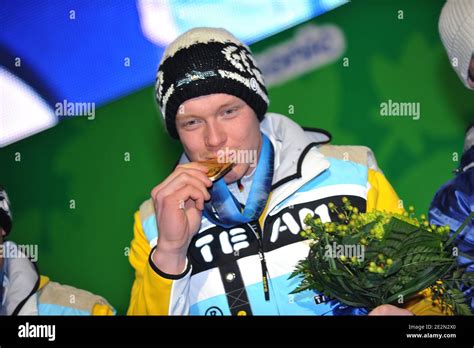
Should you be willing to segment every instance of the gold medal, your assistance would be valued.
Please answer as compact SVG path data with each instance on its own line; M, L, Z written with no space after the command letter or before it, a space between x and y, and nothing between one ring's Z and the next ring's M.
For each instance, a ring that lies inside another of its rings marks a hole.
M207 175L212 182L213 180L213 182L218 180L227 174L233 168L234 164L235 163L221 163L213 161L201 161L197 163L199 163L207 167L208 169Z

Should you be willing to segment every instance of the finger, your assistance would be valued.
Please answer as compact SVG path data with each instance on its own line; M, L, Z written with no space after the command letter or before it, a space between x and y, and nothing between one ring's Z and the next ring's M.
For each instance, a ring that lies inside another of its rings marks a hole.
M204 198L202 193L198 188L188 185L184 187L174 192L174 193L163 198L163 206L170 204L175 204L175 209L182 209L183 201L186 205L189 200L193 200L195 202L196 206L199 210L204 210Z
M179 164L176 168L182 167L183 168L189 168L198 170L204 173L205 174L209 171L208 167L198 162L187 162L189 163Z
M158 202L162 197L167 196L188 185L192 186L199 189L202 193L205 200L209 200L211 197L209 192L204 184L197 178L192 176L187 173L183 173L178 176L170 182L167 186L163 187L160 191L158 191L155 198Z
M162 187L157 193L156 197L169 195L169 194L180 189L186 185L190 185L194 186L202 191L206 199L210 199L210 195L207 186L207 181L205 183L194 175L187 172L183 172L170 181L167 185Z
M372 316L383 315L394 315L409 316L414 314L408 310L391 305L387 304L383 304L373 309L368 315Z
M212 186L213 182L210 180L206 174L209 168L205 167L205 171L200 170L193 167L188 167L184 165L180 166L177 170L177 174L182 173L187 173L199 179L204 183L206 187L208 187ZM197 165L202 167L203 166L196 163L197 162L194 162L186 164L189 165Z
M154 199L161 189L167 186L172 181L181 174L186 173L202 181L206 187L211 187L213 183L203 172L197 169L191 168L181 167L177 169L171 174L162 182L158 185L153 188L151 192L151 197Z

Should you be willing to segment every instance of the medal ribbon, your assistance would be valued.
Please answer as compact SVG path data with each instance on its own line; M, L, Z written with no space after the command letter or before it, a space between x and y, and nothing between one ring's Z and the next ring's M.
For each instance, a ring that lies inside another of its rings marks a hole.
M223 178L216 180L210 190L211 200L205 204L204 215L214 224L227 228L252 221L259 218L266 204L271 187L273 177L274 151L273 147L269 139L262 132L262 146L260 154L245 207L242 212L242 206L229 190Z

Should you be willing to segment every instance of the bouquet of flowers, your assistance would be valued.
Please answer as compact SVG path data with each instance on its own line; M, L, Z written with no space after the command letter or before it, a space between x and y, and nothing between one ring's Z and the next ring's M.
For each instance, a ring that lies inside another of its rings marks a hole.
M405 303L425 289L429 288L433 301L440 301L443 311L460 315L472 315L470 308L465 302L464 294L460 289L462 283L468 286L474 285L474 273L467 272L456 263L456 256L461 254L453 243L456 237L474 217L474 211L453 235L449 235L450 227L430 225L425 216L415 217L413 206L403 214L390 213L377 211L366 213L360 213L345 196L342 207L336 207L333 203L329 203L329 209L338 215L338 222L322 222L320 218L314 218L308 214L304 221L307 227L300 234L310 240L310 250L307 258L300 261L290 277L302 276L301 284L291 293L297 293L307 289L316 290L328 297L337 299L350 306L366 308L370 310L382 304L394 304Z

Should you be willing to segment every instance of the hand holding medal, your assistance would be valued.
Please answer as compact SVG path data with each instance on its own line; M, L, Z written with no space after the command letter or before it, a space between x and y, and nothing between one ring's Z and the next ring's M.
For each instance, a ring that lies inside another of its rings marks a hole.
M205 203L212 198L208 190L212 185L214 181L219 180L233 168L234 163L220 163L210 160L201 162L194 162L178 165L172 173L161 183L153 189L151 195L154 202L159 234L157 245L157 252L153 254L153 260L159 269L166 273L173 274L180 274L185 266L187 249L193 236L198 232Z

